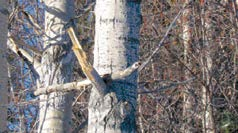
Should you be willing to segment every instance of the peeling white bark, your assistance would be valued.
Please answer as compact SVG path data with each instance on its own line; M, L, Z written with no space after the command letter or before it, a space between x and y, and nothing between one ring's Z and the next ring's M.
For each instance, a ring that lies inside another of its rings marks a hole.
M100 75L110 74L119 71L123 70L138 60L139 34L139 30L141 21L140 10L140 2L136 1L120 0L97 0L95 9L96 21L96 27L95 41L94 52L94 66ZM123 79L115 80L108 84L106 96L102 97L99 96L94 89L92 89L89 104L88 133L103 133L136 132L135 113L136 107L137 89L137 72Z
M42 56L41 66L42 70L40 74L40 87L46 87L50 85L59 84L70 82L71 78L72 70L72 60L73 56L71 51L71 47L69 37L68 37L64 26L73 17L74 13L74 4L73 0L45 0L46 9L45 14L45 35L46 33L44 47L45 50ZM38 133L63 133L70 132L71 120L71 114L73 95L70 93L56 93L52 93L48 95L40 95L40 101L45 101L40 103L39 120Z

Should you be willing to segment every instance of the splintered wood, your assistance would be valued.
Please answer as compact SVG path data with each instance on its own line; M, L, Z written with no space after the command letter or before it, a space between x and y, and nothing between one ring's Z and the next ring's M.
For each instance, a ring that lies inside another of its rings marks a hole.
M82 48L82 47L79 42L72 27L69 27L67 30L68 33L70 37L73 44L73 48L72 48L78 60L80 65L81 65L82 70L86 76L92 83L97 90L100 95L104 95L105 93L106 85L103 80L98 73L88 61L86 54Z

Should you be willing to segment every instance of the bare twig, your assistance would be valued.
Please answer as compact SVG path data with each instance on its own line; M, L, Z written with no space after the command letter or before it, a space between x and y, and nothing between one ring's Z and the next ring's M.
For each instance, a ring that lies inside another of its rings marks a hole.
M161 40L160 41L156 48L152 53L142 64L138 69L138 71L141 71L144 67L145 69L145 67L150 61L153 57L159 50L162 45L163 47L163 43L167 37L170 31L179 17L181 16L183 12L185 7L182 9L181 9L174 19L170 24L165 34Z
M160 87L154 90L150 91L148 90L144 91L140 91L139 94L152 93L156 93L164 91L171 88L172 87L178 86L179 85L188 83L196 79L195 77L192 78L184 81L176 82L172 83L166 86Z

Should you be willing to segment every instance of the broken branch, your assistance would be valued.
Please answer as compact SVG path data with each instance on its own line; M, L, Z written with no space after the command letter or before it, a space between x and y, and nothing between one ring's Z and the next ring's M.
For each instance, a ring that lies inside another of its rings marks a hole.
M11 38L15 43L16 44L23 46L34 52L37 56L41 57L42 53L42 52L38 50L38 49L32 46L28 45L23 41L19 39L18 39L15 37L13 36L8 37Z
M23 49L19 48L18 47L15 42L12 38L9 38L10 43L8 43L9 48L16 54L21 58L24 60L24 61L28 66L32 72L34 77L37 79L39 76L38 72L37 71L40 67L41 66L39 61L32 57L28 52Z
M79 42L72 27L69 27L67 30L68 33L70 37L73 44L73 48L72 48L77 58L82 69L82 70L86 76L92 83L100 95L104 95L106 91L105 92L106 86L106 85L98 73L88 61L86 54L82 48L82 47Z
M84 88L86 88L92 86L92 82L89 80L87 79L82 81L76 82L74 82L62 84L53 85L43 88L38 88L34 93L35 96L38 96L44 94L48 94L54 92L66 92L76 90L80 90ZM111 81L115 80L122 79L130 75L137 70L140 65L140 64L138 61L131 66L127 68L123 71L120 71L112 74L107 77L102 76L104 81L106 81L108 84Z

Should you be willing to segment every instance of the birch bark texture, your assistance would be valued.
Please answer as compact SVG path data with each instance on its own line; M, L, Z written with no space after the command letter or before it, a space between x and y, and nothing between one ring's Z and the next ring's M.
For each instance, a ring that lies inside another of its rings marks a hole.
M96 0L95 11L96 20L95 29L94 63L94 67L99 73L101 75L109 74L126 69L128 67L138 60L139 38L139 33L141 21L140 6L140 0ZM114 133L129 132L131 133L136 132L135 111L136 111L137 87L137 71L131 75L127 77L122 79L114 80L111 82L107 83L107 94L103 97L98 94L95 90L95 88L91 90L88 112L89 110L88 127L88 133Z
M183 37L184 49L184 61L189 69L190 68L192 67L192 64L189 57L189 53L191 53L192 43L192 16L191 12L192 12L191 6L189 6L184 10L182 18ZM194 132L192 130L192 104L193 98L191 92L193 90L192 85L191 83L187 83L185 86L185 91L183 95L183 113L184 123L182 129L184 133L190 133ZM190 72L185 68L184 72L184 76L185 80L187 80L192 77L191 76ZM189 0L184 0L184 3L187 4L191 1Z
M8 16L1 13L0 14L0 51L0 88L0 132L2 132L6 130L7 128L7 106L6 106L8 102L8 73L6 57L7 45L8 22ZM8 5L8 1L5 0L1 0L0 2L0 6L6 8Z
M42 68L40 75L40 87L46 87L50 85L61 84L66 83L71 81L72 69L72 62L74 57L71 49L71 45L70 40L66 32L65 26L70 20L74 14L74 0L44 0L46 8L45 13L45 33L44 52L42 58L41 64ZM63 133L70 132L71 120L72 105L73 95L70 93L65 93L56 92L46 95L40 95L40 102L39 120L38 133Z
M202 97L203 111L202 123L203 127L203 132L206 133L215 133L215 125L214 121L212 103L213 86L211 83L212 74L211 76L212 67L212 63L211 50L211 44L212 46L209 36L210 35L212 34L208 32L211 30L211 23L209 19L209 9L211 9L210 4L209 6L209 1L205 0L203 4L202 5L201 16L202 14L201 21L203 27L202 28L202 36L203 40L202 47L205 52L204 53L201 57L202 71L202 78L205 84L201 88L202 92L201 93Z

